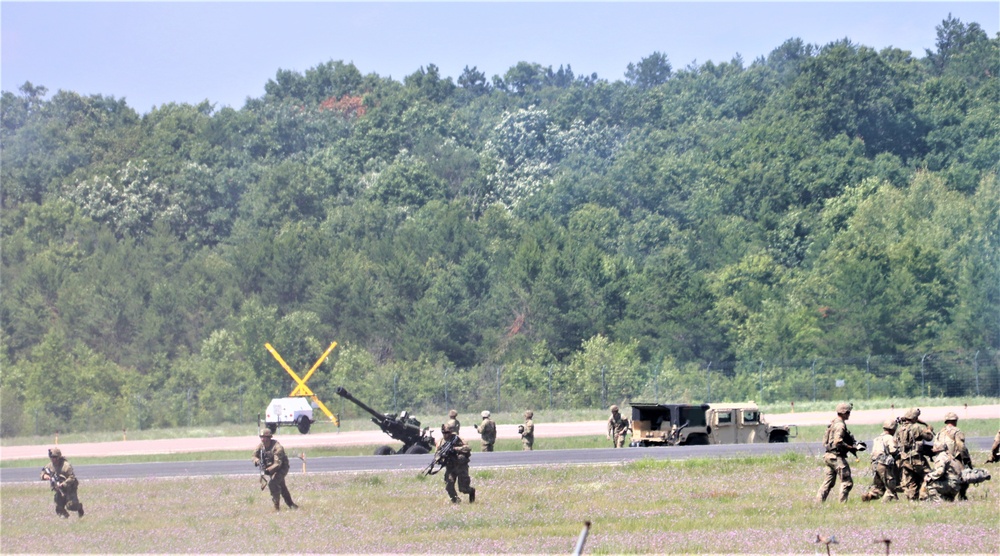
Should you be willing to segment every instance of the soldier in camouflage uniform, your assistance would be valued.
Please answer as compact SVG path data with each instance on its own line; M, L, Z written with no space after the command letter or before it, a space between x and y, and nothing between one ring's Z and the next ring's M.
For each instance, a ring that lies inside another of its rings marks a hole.
M527 410L524 414L525 420L524 424L519 426L519 432L521 435L523 451L529 451L533 450L534 435L533 410Z
M481 414L482 420L480 424L477 428L477 432L481 435L481 444L483 452L491 452L493 451L496 438L496 427L495 423L490 417L490 411L483 411Z
M255 466L263 466L264 472L270 478L267 484L273 501L274 511L280 511L280 499L283 498L287 506L291 509L298 509L297 505L293 502L285 480L290 468L289 461L282 445L273 439L273 434L271 430L265 428L260 431L260 438L261 442L256 449L253 456L253 462Z
M961 462L951 455L947 445L943 442L935 442L932 449L933 455L931 470L926 474L924 486L920 499L928 501L954 501L958 495L962 484L961 477L963 466Z
M966 445L964 433L957 427L958 417L956 413L952 412L947 412L944 419L946 425L937 435L935 441L945 444L950 454L962 464L964 468L973 469L972 461ZM969 485L966 483L962 483L959 490L958 497L959 500L967 500L967 492Z
M893 435L898 427L895 419L888 419L882 425L883 431L881 435L875 438L871 454L871 464L873 475L873 483L871 488L862 495L862 501L868 501L880 498L884 502L898 499L897 493L899 489L897 476L898 472L897 462L899 461L900 454Z
M453 409L448 412L448 421L446 421L446 424L453 424L457 435L459 433L461 424L457 418L458 414L457 410Z
M629 431L629 421L621 417L618 405L612 405L610 409L611 411L607 426L607 438L613 442L613 448L623 448L627 435Z
M1000 462L1000 431L998 431L991 448L989 457L986 461L986 463L991 463Z
M61 451L58 447L47 450L50 463L44 467L40 476L41 480L53 482L51 478L55 477L55 484L51 484L54 492L55 512L61 517L66 518L70 517L67 509L77 512L79 518L84 516L84 508L78 497L78 490L79 482L75 475L73 467L63 456Z
M923 442L933 440L933 428L919 420L920 410L916 408L911 408L905 412L895 434L896 443L900 451L900 470L901 474L900 487L908 500L917 500L928 468L928 462L922 450Z
M460 500L456 491L456 482L461 493L468 494L470 503L475 502L476 494L476 489L471 486L471 479L469 473L469 462L471 455L471 449L457 435L457 431L454 425L446 422L442 427L442 437L438 442L436 448L437 452L435 456L442 459L437 463L442 463L446 471L444 478L445 486L452 503L459 503ZM443 445L454 439L451 450L445 454L440 453Z
M841 481L839 501L846 502L850 491L853 486L850 467L846 458L848 453L855 453L866 449L863 443L857 443L853 436L847 428L846 421L850 416L852 409L852 404L842 403L836 407L837 416L830 424L825 434L823 442L825 450L824 460L826 467L824 481L816 497L819 503L825 502L838 477Z

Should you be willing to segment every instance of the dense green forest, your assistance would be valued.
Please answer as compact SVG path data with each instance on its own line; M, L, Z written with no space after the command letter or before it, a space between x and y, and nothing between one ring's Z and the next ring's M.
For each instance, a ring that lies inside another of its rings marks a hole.
M795 399L915 393L999 395L1000 301L1000 38L950 16L938 26L936 46L921 55L890 48L879 51L844 40L818 47L792 38L761 59L674 67L660 51L629 65L619 81L523 61L492 79L470 66L454 82L431 63L396 82L332 59L302 73L282 70L241 108L166 103L141 116L123 100L58 91L30 83L2 94L2 301L2 434L254 420L271 397L287 395L295 384L263 347L270 341L295 370L307 369L333 340L340 344L308 383L328 405L338 383L375 406L424 408L587 407L643 396ZM846 376L848 391L833 383Z

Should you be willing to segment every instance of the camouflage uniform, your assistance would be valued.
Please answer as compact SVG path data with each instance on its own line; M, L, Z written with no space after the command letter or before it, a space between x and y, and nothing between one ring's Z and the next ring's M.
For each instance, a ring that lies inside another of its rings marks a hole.
M470 503L475 502L476 490L471 485L471 479L469 473L469 462L471 455L471 449L456 434L453 427L447 424L442 427L443 436L437 443L436 449L439 453L443 445L454 437L453 452L447 455L443 461L445 469L444 479L446 490L452 502L456 503L460 502L455 486L457 481L459 492L468 494Z
M851 404L838 404L837 409L837 417L831 423L827 430L823 441L826 452L824 456L825 470L824 481L816 497L818 502L825 502L838 477L841 481L839 501L846 502L853 485L851 470L846 458L848 453L857 449L855 439L847 428L845 421L850 416Z
M926 424L919 421L920 410L915 408L907 411L904 415L895 435L896 443L900 451L900 470L901 474L900 487L908 500L917 500L928 468L927 460L922 452L922 443L933 439L933 429Z
M50 463L44 467L40 476L41 480L50 481L50 476L55 476L59 485L59 489L53 488L56 514L64 518L70 517L67 509L77 512L79 517L84 517L83 505L78 498L78 490L79 482L75 475L73 466L63 457L60 448L53 448L49 450Z
M298 509L297 505L293 502L285 480L290 468L289 460L281 444L274 440L271 431L267 429L263 429L260 434L261 442L257 447L253 455L253 462L255 466L264 466L264 474L270 477L268 484L275 512L280 510L280 499L284 499L287 506L292 509Z
M483 452L491 452L493 451L496 438L496 426L494 421L490 417L490 411L482 411L482 420L480 424L477 428L477 432L481 435L481 444Z
M523 451L529 451L533 450L534 434L533 411L529 410L524 413L525 421L521 428L521 435Z
M617 405L611 406L611 415L609 418L607 426L607 437L612 440L614 448L621 448L624 446L628 432L629 423L627 419L622 418Z
M961 462L964 468L972 469L973 467L970 455L966 445L964 433L957 426L958 416L953 412L948 412L945 416L945 426L936 436L935 441L944 444L951 456ZM961 500L967 500L967 494L968 484L962 483L959 490L958 498Z
M897 427L895 421L890 419L883 423L883 433L874 440L871 456L871 464L873 475L873 483L870 489L862 495L862 501L869 501L880 497L883 502L898 499L897 493L899 489L897 476L898 472L897 462L899 461L900 454L893 435Z
M941 442L936 442L933 448L935 454L932 461L932 467L925 477L925 484L920 499L930 501L954 501L959 494L962 483L961 478L963 467L961 462L952 456L945 444Z
M461 425L460 422L457 418L458 412L453 409L448 412L449 421L446 421L446 425L454 425L456 434L460 433L460 429Z
M992 463L1000 461L1000 431L998 431L990 451L990 457L986 461L986 463Z

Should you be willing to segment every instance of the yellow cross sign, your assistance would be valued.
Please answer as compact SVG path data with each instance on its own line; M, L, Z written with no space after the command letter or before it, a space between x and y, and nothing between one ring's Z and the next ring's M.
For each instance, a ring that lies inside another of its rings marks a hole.
M281 357L275 349L269 343L265 343L265 347L293 379L298 384L289 395L295 397L310 397L323 412L339 427L339 419L332 413L328 409L318 398L314 393L306 384L308 380L336 346L336 342L332 342L328 348L301 379Z

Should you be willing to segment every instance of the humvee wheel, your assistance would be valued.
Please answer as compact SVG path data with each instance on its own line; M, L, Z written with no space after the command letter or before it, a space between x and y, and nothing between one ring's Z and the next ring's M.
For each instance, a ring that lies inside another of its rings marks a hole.
M311 423L308 418L304 417L300 417L300 418L297 424L297 428L301 434L306 434L310 431Z
M769 438L769 443L788 443L788 434L783 431L776 431L771 434Z
M394 454L394 450L390 447L386 445L377 447L373 455L380 456L390 455Z
M429 453L429 450L419 444L415 444L407 449L404 454L425 454Z
M696 434L698 435L693 435L687 438L686 442L683 443L683 445L709 445L709 440L707 436L700 434Z

